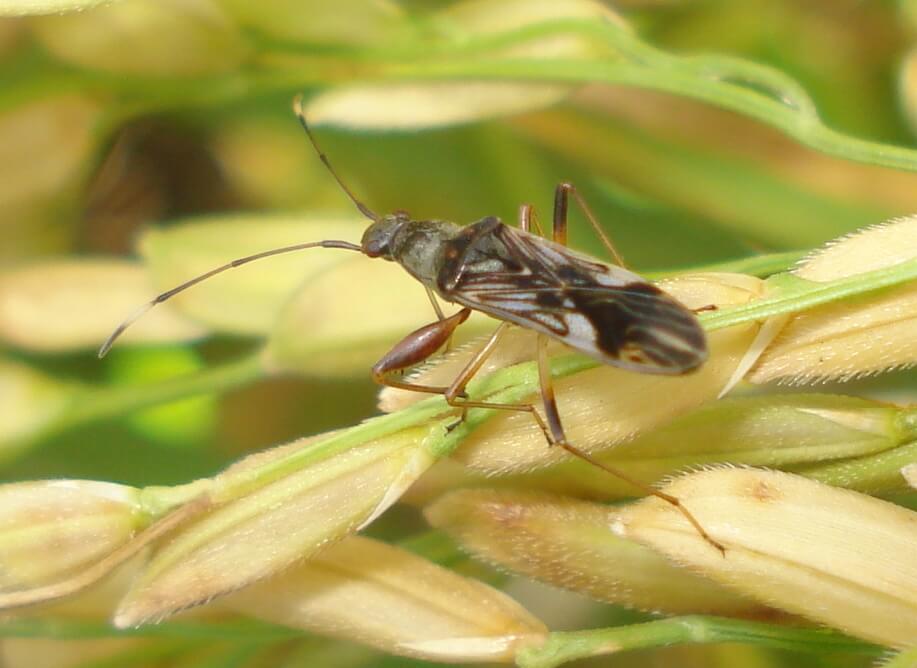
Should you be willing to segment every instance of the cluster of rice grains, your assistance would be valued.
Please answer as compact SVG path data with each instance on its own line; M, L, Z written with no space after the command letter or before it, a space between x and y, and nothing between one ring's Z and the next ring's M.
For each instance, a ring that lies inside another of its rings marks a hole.
M774 381L797 384L853 378L913 364L917 358L917 285L911 279L917 246L917 219L901 219L842 238L807 258L791 271L765 280L742 274L697 274L669 278L661 285L689 307L714 304L719 308L701 316L709 332L710 360L696 373L675 377L637 374L571 357L557 346L556 393L572 442L598 459L679 498L726 554L707 543L675 508L653 496L623 505L602 503L635 492L594 467L547 446L529 416L473 410L465 424L453 430L455 415L443 402L392 389L382 392L381 405L388 414L347 430L296 442L248 457L218 475L177 487L136 489L121 485L75 480L19 483L0 486L0 605L27 616L91 615L127 628L189 614L197 619L245 617L364 643L390 653L441 661L506 661L538 666L553 638L543 623L498 589L398 547L354 534L398 500L422 506L429 524L447 533L471 554L499 568L618 605L670 615L699 613L796 625L807 619L885 648L906 649L917 637L917 512L879 498L914 484L917 455L917 415L912 407L832 393L783 393ZM468 392L509 401L537 398L530 332L518 328L507 337ZM461 346L418 372L416 377L433 386L453 376L474 347ZM276 343L260 359L269 368L285 364Z

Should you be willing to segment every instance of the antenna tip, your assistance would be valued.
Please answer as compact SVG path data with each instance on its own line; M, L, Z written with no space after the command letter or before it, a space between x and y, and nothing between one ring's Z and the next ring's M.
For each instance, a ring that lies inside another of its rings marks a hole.
M98 352L98 358L101 359L105 357L111 350L115 342L124 331L125 327L122 325L115 330L101 346Z
M304 116L303 99L303 95L300 93L295 96L292 102L292 107L295 114L300 117Z

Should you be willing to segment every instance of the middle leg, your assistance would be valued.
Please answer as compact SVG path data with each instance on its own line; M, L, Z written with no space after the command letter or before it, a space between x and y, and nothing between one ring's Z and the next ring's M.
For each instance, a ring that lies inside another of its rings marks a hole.
M538 335L538 360L539 380L546 421L550 434L549 443L560 447L572 455L614 476L649 495L655 496L672 505L686 518L702 538L725 555L725 548L710 536L699 522L678 499L626 474L622 471L598 460L584 451L570 444L564 432L555 397L549 359L547 352L547 338L543 335Z
M583 212L587 220L618 265L626 268L626 264L614 245L583 198L572 183L563 182L556 187L555 192L552 235L555 242L567 246L568 199L572 196Z

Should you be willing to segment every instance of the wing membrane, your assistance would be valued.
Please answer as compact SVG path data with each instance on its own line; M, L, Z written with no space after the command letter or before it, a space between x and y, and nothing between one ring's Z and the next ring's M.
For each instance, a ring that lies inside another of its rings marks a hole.
M675 374L685 373L701 365L708 355L704 333L693 313L671 297L635 274L619 267L606 265L542 238L501 224L466 249L449 297L466 306L541 332L605 363L646 373Z

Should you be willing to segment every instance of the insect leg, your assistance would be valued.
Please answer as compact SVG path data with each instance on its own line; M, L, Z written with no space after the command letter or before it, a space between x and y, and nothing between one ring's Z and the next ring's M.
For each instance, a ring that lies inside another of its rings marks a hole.
M446 399L450 404L459 397L464 396L464 390L468 383L484 364L509 326L508 322L502 322L489 337L487 341L474 355L449 386L444 394Z
M444 314L433 292L429 287L425 287L426 293L431 304L437 316L438 320L442 321L446 319Z
M553 442L574 456L622 480L649 495L655 496L674 506L688 521L692 525L702 538L725 555L725 548L710 536L695 517L685 507L678 498L660 491L595 458L569 443L563 429L555 397L546 346L547 338L542 335L538 335L538 360L539 378L545 414Z
M472 378L480 369L493 350L502 335L511 324L504 321L494 332L488 340L459 374L444 394L448 404L463 409L462 420L468 408L476 408L502 410L530 413L542 431L549 445L554 443L551 431L547 424L532 404L513 404L468 400L463 397L465 388Z
M456 328L467 319L472 311L466 308L453 315L420 328L409 334L397 344L372 367L372 377L378 384L407 390L435 394L445 394L448 388L419 385L389 378L389 374L419 364L428 358L448 340Z
M618 265L626 268L625 262L585 201L572 183L564 182L558 185L555 190L553 229L553 240L558 243L566 245L567 237L567 223L568 203L569 195L573 197L582 210L586 218Z
M533 225L539 236L544 236L543 231L538 221L534 208L532 204L521 204L519 211L519 225L522 230L526 232L530 232Z
M438 302L432 289L425 287L425 290L429 300L436 314L439 321L442 321L446 319L441 307ZM452 348L453 337L450 335L445 344L444 350L444 354L448 353Z

